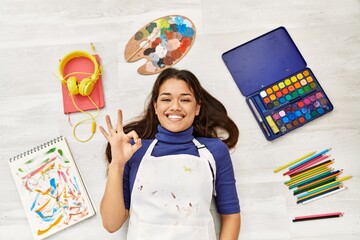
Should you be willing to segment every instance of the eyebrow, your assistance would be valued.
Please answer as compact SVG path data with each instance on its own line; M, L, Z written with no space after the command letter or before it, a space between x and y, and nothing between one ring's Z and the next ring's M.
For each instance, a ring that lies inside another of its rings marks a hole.
M192 94L190 93L181 93L180 96L192 96ZM163 94L162 92L159 96L165 95L168 96L173 95L171 93L165 92Z

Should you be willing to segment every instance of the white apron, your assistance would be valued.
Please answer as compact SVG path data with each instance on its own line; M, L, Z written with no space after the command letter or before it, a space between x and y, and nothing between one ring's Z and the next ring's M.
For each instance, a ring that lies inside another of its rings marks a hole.
M134 240L215 240L216 237L214 224L210 209L216 173L215 162L213 157L209 150L195 139L192 140L197 147L199 152L199 157L187 154L174 155L158 157L151 156L152 150L157 142L156 138L148 148L140 164L132 191L131 198L130 215L127 239Z

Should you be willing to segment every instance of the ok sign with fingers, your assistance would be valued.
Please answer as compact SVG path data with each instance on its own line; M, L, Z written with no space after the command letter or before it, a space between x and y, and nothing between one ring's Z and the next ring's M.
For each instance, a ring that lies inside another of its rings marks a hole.
M111 154L112 158L111 163L119 163L124 165L131 157L141 146L141 139L138 135L134 130L127 133L123 133L123 121L122 112L119 108L118 113L118 117L117 122L116 129L113 128L110 117L106 114L106 121L108 132L101 126L100 127L101 132L110 144L111 148ZM130 143L131 139L134 139L134 144Z

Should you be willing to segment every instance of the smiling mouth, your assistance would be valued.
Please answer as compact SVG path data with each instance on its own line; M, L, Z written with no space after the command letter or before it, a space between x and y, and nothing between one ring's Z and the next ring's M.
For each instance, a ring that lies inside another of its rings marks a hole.
M168 116L167 114L167 118L171 120L176 120L181 119L184 117L180 115L169 114Z

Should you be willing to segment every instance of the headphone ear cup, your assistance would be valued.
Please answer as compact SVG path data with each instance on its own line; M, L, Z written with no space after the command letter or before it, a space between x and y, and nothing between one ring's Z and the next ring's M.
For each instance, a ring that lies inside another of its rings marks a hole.
M79 93L83 96L89 96L91 93L94 87L95 83L95 81L94 81L89 78L86 78L82 79L82 80L79 85Z
M71 77L66 81L67 87L69 91L70 95L75 95L79 94L78 81L78 79L74 76Z

